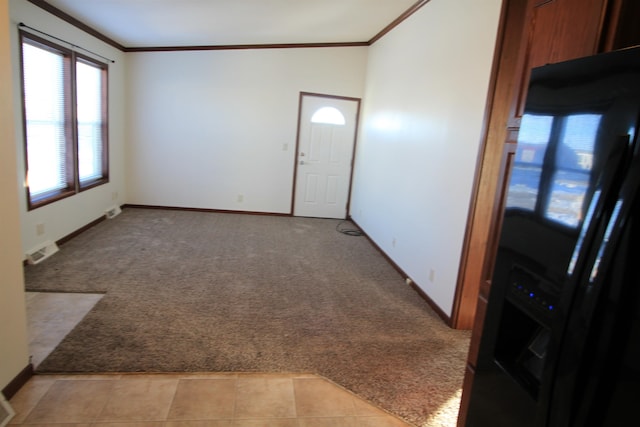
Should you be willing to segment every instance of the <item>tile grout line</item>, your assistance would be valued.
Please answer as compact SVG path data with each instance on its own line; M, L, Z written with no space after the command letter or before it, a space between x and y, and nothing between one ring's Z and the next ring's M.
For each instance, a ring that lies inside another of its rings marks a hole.
M167 411L163 421L163 423L170 421L169 417L171 413L171 410L174 404L177 393L180 386L180 384L184 378L183 376L179 376L178 379L177 383L174 390L173 395L170 402L169 403Z
M237 403L239 391L238 389L239 385L239 380L238 376L234 376L234 395L233 404L232 419L232 423L235 424L237 413Z
M97 411L96 415L92 417L91 421L89 421L89 424L92 425L99 422L101 416L111 399L114 389L113 378L109 378L108 380L101 380L108 382L109 386L107 397L104 401L99 411ZM75 384L80 381L91 381L90 379L80 380L75 379L70 381ZM80 423L71 423L74 424L83 424L82 422Z
M295 389L294 376L292 376L288 379L291 383L291 388L293 403L293 409L295 417L295 423L298 427L300 425L297 407L297 402L295 394Z
M29 412L25 413L21 421L18 425L25 425L25 422L32 413L37 407L44 398L49 392L52 387L57 381L58 380L53 380L48 386L45 391L37 400L28 411Z

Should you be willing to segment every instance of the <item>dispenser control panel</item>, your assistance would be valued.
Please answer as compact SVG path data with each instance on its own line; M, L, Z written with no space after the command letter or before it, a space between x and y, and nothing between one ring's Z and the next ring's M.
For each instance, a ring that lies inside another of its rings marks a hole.
M536 317L542 316L543 320L549 320L557 309L556 304L558 299L558 295L552 283L521 266L513 266L509 278L509 286L507 292L507 297L518 306L526 310Z

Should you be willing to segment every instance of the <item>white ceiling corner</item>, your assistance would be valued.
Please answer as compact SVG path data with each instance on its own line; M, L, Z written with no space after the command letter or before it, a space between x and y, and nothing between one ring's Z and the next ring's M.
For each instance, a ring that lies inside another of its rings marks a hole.
M46 0L49 4L75 18L125 47L162 47L267 44L291 44L367 42L415 4L417 0Z

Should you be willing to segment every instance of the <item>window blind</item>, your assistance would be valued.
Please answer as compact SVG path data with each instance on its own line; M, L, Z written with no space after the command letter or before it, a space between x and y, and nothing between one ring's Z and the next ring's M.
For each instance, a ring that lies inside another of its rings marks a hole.
M49 193L62 190L69 186L67 164L69 128L65 126L68 110L65 93L65 81L68 77L65 64L66 57L63 53L25 42L23 48L24 98L27 141L27 175L30 197L35 200Z
M78 60L76 64L77 113L78 139L78 170L81 187L103 177L103 154L102 150L103 144L103 124L102 85L102 69L86 62Z

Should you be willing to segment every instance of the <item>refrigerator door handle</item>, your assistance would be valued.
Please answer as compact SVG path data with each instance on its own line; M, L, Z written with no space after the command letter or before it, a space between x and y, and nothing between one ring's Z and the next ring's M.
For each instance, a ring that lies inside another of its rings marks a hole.
M615 233L622 206L620 199L624 187L628 184L626 178L631 169L633 147L630 135L620 135L617 140L616 149L610 152L600 175L567 271L567 276L570 282L565 286L573 291L564 295L562 303L570 315L561 326L557 326L550 350L558 361L555 365L550 365L545 375L548 396L553 396L549 401L549 426L564 426L569 413L562 409L569 406L576 382L580 380L575 377L578 369L574 362L584 350L582 344L586 338L590 327L590 323L601 289L600 282L608 263L608 249ZM553 380L561 372L565 380L561 384Z
M584 412L594 410L583 407L583 401L589 401L588 396L600 392L591 383L590 375L602 368L600 364L602 359L589 348L596 340L599 348L604 349L609 348L613 333L602 321L605 307L610 299L617 300L623 286L636 285L622 283L617 276L620 263L624 264L629 262L631 255L624 252L622 248L628 223L634 220L631 215L636 215L640 186L640 155L636 155L627 171L627 174L617 194L610 214L599 227L600 239L594 243L591 254L577 291L572 315L567 322L567 338L560 350L557 371L563 373L562 386L558 381L553 387L549 426L574 425L577 419L583 419L587 416ZM565 411L568 406L572 408L570 412Z

